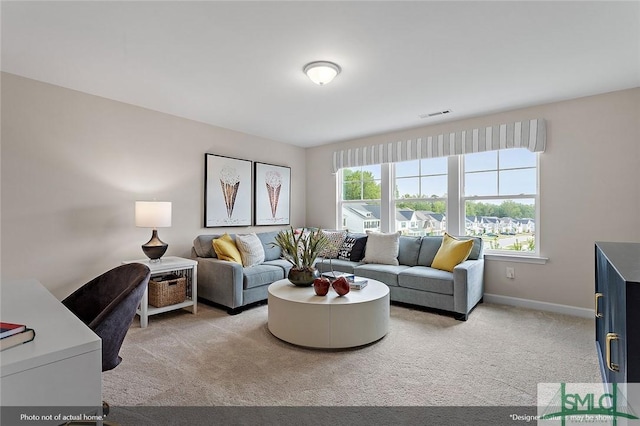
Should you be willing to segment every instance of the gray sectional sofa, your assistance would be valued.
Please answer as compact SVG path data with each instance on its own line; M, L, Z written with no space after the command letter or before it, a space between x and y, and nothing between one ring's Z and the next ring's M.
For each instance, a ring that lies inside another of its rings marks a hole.
M484 269L483 240L473 236L474 244L468 259L455 267L453 273L432 268L430 266L442 242L442 236L432 236L418 237L400 236L399 243L398 265L386 265L336 259L320 259L315 266L323 273L331 270L353 274L357 276L374 279L385 283L390 289L390 300L396 302L452 312L457 320L467 320L470 311L482 300L484 291Z
M468 259L455 267L453 273L431 268L430 266L442 242L442 237L416 237L400 236L398 265L363 263L359 260L319 259L315 266L323 272L334 270L380 281L389 286L391 301L452 312L457 320L466 320L471 310L482 300L484 289L484 263L482 238L474 238L474 245ZM212 247L212 240L221 235L200 235L193 241L192 258L198 261L198 297L226 308L230 314L239 313L246 305L267 300L268 285L287 276L291 265L280 258L280 249L270 245L279 231L257 233L265 251L265 263L246 268L239 264L218 259Z

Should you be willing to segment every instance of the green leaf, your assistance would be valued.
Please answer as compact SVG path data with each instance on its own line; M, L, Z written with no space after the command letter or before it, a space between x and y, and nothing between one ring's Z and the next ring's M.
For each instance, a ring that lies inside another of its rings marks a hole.
M313 268L316 260L322 250L329 246L329 242L321 229L312 230L304 227L298 235L295 231L292 226L289 230L280 231L275 238L275 241L270 245L279 247L282 252L282 257L298 269L309 269Z

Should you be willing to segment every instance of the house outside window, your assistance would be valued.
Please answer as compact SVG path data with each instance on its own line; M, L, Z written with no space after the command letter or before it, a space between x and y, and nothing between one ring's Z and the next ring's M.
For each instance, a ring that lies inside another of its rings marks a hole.
M463 188L461 200L464 206L465 216L465 235L483 236L488 251L506 251L524 254L536 252L536 235L538 188L537 172L538 166L538 155L525 149L511 149L463 155Z
M346 168L341 169L339 173L340 179L339 210L341 211L343 219L342 228L355 233L363 233L368 230L375 231L381 231L380 209L381 203L381 165Z
M416 160L394 163L393 168L395 178L393 187L394 195L393 200L396 212L396 229L407 235L417 236L430 235L442 235L446 229L446 213L448 174L447 157ZM408 221L411 225L407 227L404 221Z

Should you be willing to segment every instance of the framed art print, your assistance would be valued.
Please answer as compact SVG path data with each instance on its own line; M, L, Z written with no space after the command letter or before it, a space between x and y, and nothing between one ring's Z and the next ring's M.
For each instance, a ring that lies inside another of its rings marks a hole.
M291 167L280 166L263 163L255 162L255 204L255 225L290 225L290 220Z
M252 217L252 161L244 160L206 153L205 158L205 206L204 211L205 227L250 226Z

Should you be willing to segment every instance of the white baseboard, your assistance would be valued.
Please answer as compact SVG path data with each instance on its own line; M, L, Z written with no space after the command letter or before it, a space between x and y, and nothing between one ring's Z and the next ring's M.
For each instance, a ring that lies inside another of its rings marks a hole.
M489 294L484 293L484 301L490 303L502 304L507 305L526 308L552 312L586 318L594 318L594 310L590 309L571 306L518 298L499 295Z

